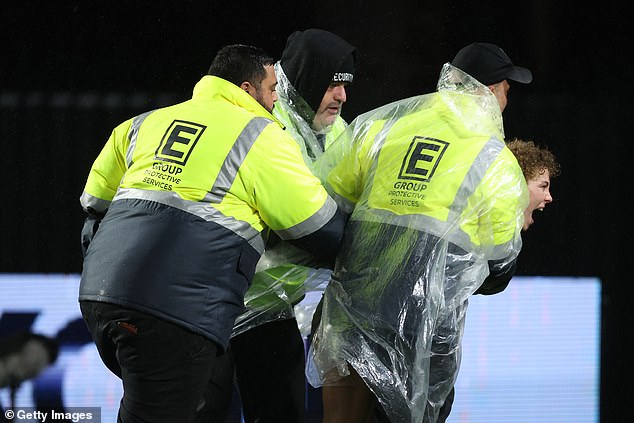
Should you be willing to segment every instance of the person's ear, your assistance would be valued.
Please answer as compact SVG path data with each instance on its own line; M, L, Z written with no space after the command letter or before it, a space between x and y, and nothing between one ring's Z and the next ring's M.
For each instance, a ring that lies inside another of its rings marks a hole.
M239 87L245 91L250 94L249 88L250 90L251 85L248 81L244 81Z

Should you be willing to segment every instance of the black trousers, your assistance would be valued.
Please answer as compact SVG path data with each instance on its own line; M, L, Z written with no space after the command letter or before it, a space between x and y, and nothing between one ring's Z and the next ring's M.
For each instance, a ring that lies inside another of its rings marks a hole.
M224 380L233 376L230 371L223 379L222 374L227 371L226 356L215 342L176 325L144 313L105 303L84 301L80 303L83 317L106 367L122 379L124 390L117 419L118 423L131 423L150 422L155 423L194 422L197 410L205 404L205 399L213 398L220 407L212 414L221 418L217 421L222 421L229 405L231 390L227 392L222 385Z
M235 364L235 373L243 410L245 423L303 423L305 418L306 397L305 360L304 342L295 318L283 320L277 320L260 325L232 338L230 350Z

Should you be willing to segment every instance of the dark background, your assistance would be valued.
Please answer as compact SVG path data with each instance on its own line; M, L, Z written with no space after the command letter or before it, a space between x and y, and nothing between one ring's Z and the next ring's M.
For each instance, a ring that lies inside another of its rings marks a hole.
M601 422L618 422L634 400L634 355L630 354L634 319L633 289L625 243L631 232L625 214L631 201L626 166L630 161L632 110L630 21L624 7L609 2L535 1L349 1L207 2L79 1L0 2L0 36L3 59L0 63L0 119L1 125L0 184L2 196L0 207L0 272L80 273L79 235L84 216L78 202L89 168L115 125L141 112L187 99L220 46L238 42L260 46L278 58L291 31L313 27L333 30L358 48L358 67L343 114L349 122L360 113L394 100L434 91L440 69L461 47L476 41L498 43L517 64L531 68L535 80L529 85L513 84L504 116L506 138L521 137L549 147L562 164L562 175L553 180L553 202L525 235L518 275L573 276L599 276L603 282L602 311Z

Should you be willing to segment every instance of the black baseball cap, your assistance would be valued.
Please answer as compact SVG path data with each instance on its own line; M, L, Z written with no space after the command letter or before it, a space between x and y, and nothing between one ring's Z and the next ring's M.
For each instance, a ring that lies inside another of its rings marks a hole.
M451 64L475 78L484 85L490 85L495 84L507 79L526 84L532 81L532 72L526 68L514 65L510 59L502 49L496 45L489 43L473 43L461 49L454 58Z

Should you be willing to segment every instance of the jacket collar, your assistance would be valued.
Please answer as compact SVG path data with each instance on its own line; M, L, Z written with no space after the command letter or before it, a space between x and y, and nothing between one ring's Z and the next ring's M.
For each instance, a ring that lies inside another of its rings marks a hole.
M250 95L239 87L228 81L218 77L209 75L204 75L201 80L194 86L192 99L217 100L226 101L242 108L256 115L268 118L283 126L279 121Z

